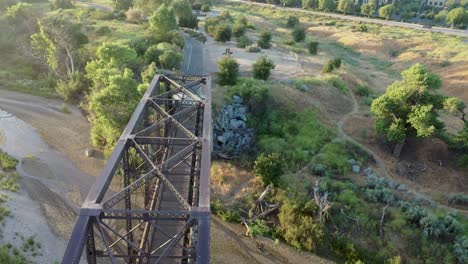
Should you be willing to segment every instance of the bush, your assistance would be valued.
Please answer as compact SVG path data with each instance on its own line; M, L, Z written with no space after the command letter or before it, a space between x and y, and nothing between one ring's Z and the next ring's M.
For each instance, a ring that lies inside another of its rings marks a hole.
M193 3L192 5L192 9L195 10L201 10L202 4L198 3Z
M182 54L173 50L165 50L159 57L159 62L161 67L168 69L179 69L182 62L183 58Z
M211 212L219 216L224 220L222 221L231 222L240 222L241 220L240 216L238 212L233 210L227 209L220 200L214 200L211 204Z
M256 220L252 222L251 222L249 226L249 231L248 235L254 237L258 235L260 236L269 237L273 235L273 230L267 225L266 221L262 220Z
M461 236L459 236L456 240L453 247L454 254L457 259L459 262L460 263L468 263L468 237L465 235Z
M372 202L379 202L383 203L388 204L392 203L395 199L393 194L392 191L387 188L377 188L375 189L366 189L365 194L366 199Z
M270 71L275 68L275 65L272 60L269 59L265 56L261 56L253 65L253 77L256 79L267 80L270 75Z
M246 36L242 36L238 38L237 39L237 47L241 48L245 48L250 45L252 44L252 40L251 40Z
M277 185L279 179L283 172L284 164L282 158L278 154L274 153L267 155L262 153L255 161L254 170L254 174L262 179L263 185L266 186L270 184Z
M113 32L112 31L108 26L101 26L95 31L96 35L101 36L107 35Z
M302 27L296 27L292 32L292 36L295 42L300 42L304 41L306 36L305 29Z
M267 49L271 47L272 33L269 31L263 31L260 36L259 41L258 39L257 43L260 48Z
M200 10L203 12L210 12L211 10L209 5L202 5Z
M137 8L131 7L126 12L126 17L129 22L140 24L144 22L146 19L145 15L143 11Z
M142 37L137 37L131 39L128 44L130 48L134 49L137 53L139 56L143 56L149 47L150 45L149 41L146 38Z
M364 24L360 24L358 28L358 31L361 32L367 32L368 31L368 27Z
M427 210L422 207L416 204L406 201L402 201L399 206L404 213L406 218L409 222L414 224L419 225L422 218L426 217L428 215Z
M457 165L460 167L464 168L468 168L468 154L464 154L460 156L457 161Z
M423 233L425 237L432 238L436 238L453 239L457 235L463 231L463 227L455 218L450 215L446 215L445 217L439 217L428 215L420 220L420 223L423 229Z
M219 70L218 75L218 81L220 85L232 85L236 84L239 73L239 65L236 60L228 56L224 56L218 63Z
M467 195L463 193L456 193L454 194L450 194L448 198L449 203L452 204L458 204L467 205L468 203L468 195Z
M318 42L312 41L310 42L309 42L308 46L308 50L310 54L315 55L317 54L318 50Z
M51 3L52 7L53 10L60 9L68 9L73 8L73 5L71 1L69 0L54 0L52 4Z
M314 202L310 201L305 204L289 199L287 199L281 207L279 215L278 215L280 223L279 229L285 240L297 249L305 249L309 251L314 251L321 243L324 237L324 226L316 220L317 208Z
M370 95L371 95L371 91L369 87L367 85L359 84L357 87L357 94L361 96L366 97Z
M217 41L224 42L230 41L232 34L232 32L231 27L226 24L222 24L215 27L213 35L215 40Z
M341 64L341 59L339 58L335 58L331 60L330 60L324 65L323 72L325 73L329 73L336 69L340 68Z
M56 91L63 99L68 100L74 100L78 101L79 98L89 91L90 82L85 76L85 75L79 72L74 73L69 75L67 80L58 80L56 87Z
M292 15L288 16L287 20L286 27L291 28L293 28L299 25L300 21L299 23L299 18L295 16L290 16Z
M244 35L246 31L247 28L246 27L244 24L243 24L238 23L234 24L232 31L233 35L238 38Z
M261 51L260 47L258 45L254 44L255 45L250 45L246 47L246 51L252 53L256 53Z
M6 170L11 170L15 169L18 163L18 160L4 152L0 150L0 166L3 170L8 171Z
M163 50L159 49L156 45L153 45L149 47L144 54L144 59L147 64L152 64L150 63L154 62L159 65L160 65L160 62L159 57L163 54Z
M248 107L250 112L255 113L255 117L263 114L266 108L265 106L267 101L269 100L270 95L270 91L268 86L254 79L242 79L234 86L229 88L229 96L237 95L243 98L244 101Z

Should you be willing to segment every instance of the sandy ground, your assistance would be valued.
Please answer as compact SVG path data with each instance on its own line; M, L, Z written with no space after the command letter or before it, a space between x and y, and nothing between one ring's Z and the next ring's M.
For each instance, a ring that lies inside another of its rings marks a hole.
M217 63L224 55L226 48L229 48L233 56L239 64L239 70L242 76L251 76L252 66L260 56L266 56L274 62L276 66L271 72L270 79L277 80L288 80L299 77L312 76L316 76L320 73L324 60L321 56L312 57L299 55L281 48L274 44L270 49L263 49L257 53L249 53L243 48L237 48L235 40L224 43L215 42L207 33L202 26L200 30L207 36L207 40L204 45L204 62L205 72L210 73L218 71ZM258 38L258 34L251 29L245 34L255 42ZM212 11L207 17L219 15L219 11Z
M104 164L104 160L96 158L87 158L84 154L86 149L92 146L89 138L91 126L82 113L74 106L68 104L71 114L61 113L60 109L63 103L61 100L54 100L0 89L0 108L14 115L37 129L37 130L48 145L64 154L76 167L90 175L98 176Z

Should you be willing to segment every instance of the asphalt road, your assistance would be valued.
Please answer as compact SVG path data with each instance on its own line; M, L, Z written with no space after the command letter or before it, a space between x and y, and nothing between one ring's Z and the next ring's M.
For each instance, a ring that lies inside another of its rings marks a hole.
M203 48L201 43L195 39L191 37L187 36L185 45L184 50L184 59L182 65L182 70L185 74L192 75L201 75L205 74L203 67Z
M278 9L287 10L293 10L299 12L316 15L325 16L346 20L362 22L378 24L389 26L393 26L407 28L422 30L426 31L437 32L452 35L464 37L468 37L468 30L460 30L440 27L424 28L423 29L423 25L410 23L394 21L390 21L377 19L361 17L347 15L343 15L332 13L321 12L305 10L298 8L289 8L272 5L268 4L252 2L245 1L239 0L227 0L225 1L233 2L242 3L261 6L266 6Z

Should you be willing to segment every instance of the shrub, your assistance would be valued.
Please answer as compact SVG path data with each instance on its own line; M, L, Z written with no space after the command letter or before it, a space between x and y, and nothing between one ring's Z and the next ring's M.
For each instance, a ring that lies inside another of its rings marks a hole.
M101 36L107 35L113 32L112 31L108 26L101 26L95 31L96 35Z
M392 192L392 191L387 188L378 188L374 189L366 189L365 194L366 199L372 202L379 202L383 203L388 204L392 203L394 200L394 196Z
M68 100L78 100L82 96L89 90L90 84L89 80L85 76L85 75L79 72L75 72L74 74L70 74L67 80L58 80L56 87L56 91L63 99Z
M341 59L339 58L335 58L331 60L330 60L324 65L323 72L325 73L329 73L336 69L340 68L341 64Z
M300 21L299 23L299 18L295 16L291 16L291 15L287 17L286 27L291 28L293 28L299 25Z
M295 28L294 29L292 32L292 36L295 42L300 42L304 41L306 36L305 29L303 27L299 27L299 26Z
M258 39L257 43L260 48L267 49L271 47L271 45L272 35L270 31L263 31L260 36L259 41Z
M321 243L324 236L324 230L323 225L316 220L317 207L314 202L310 201L306 204L300 203L290 199L286 199L286 200L280 209L279 218L280 224L279 229L285 240L297 249L305 249L309 251L314 251Z
M52 9L68 9L73 8L73 5L71 1L69 0L54 0L52 4Z
M427 216L428 214L426 210L422 207L416 204L406 201L402 201L399 205L401 209L404 213L406 218L409 222L414 224L419 225L421 219Z
M8 154L7 153L0 150L0 167L4 170L11 170L15 169L18 163L18 160Z
M173 50L165 50L159 57L160 66L167 69L177 69L179 68L181 63L182 63L183 58L182 54Z
M217 41L224 42L229 41L231 38L232 32L231 27L226 24L222 24L215 27L213 35L215 40Z
M203 12L210 12L210 10L211 10L209 5L202 5L200 10Z
M368 86L367 85L359 84L357 87L357 93L358 95L366 97L370 95L371 93L371 92Z
M239 65L236 60L228 56L224 56L218 63L219 70L218 75L218 81L220 85L232 85L236 84L238 75L239 75Z
M265 56L261 56L253 65L253 77L256 79L267 80L270 75L270 71L275 68L275 65L272 60L269 59Z
M454 254L457 259L459 262L460 263L468 263L468 237L465 235L461 236L459 236L456 240L453 247Z
M250 45L246 47L246 51L252 53L256 53L261 51L260 47L258 45L254 44L255 45Z
M318 48L318 42L313 41L309 42L308 47L308 49L309 53L314 55L317 54Z
M192 5L192 9L195 10L201 10L202 4L198 3L193 3Z
M242 36L237 39L237 47L241 48L245 48L250 45L252 44L252 40L251 40L246 36Z
M445 217L439 217L428 215L420 220L420 223L423 228L423 232L424 236L431 238L454 238L455 236L463 231L463 227L455 218L450 215L446 215Z
M253 237L258 235L266 237L269 237L273 235L273 230L267 225L266 221L262 220L256 220L252 222L251 222L249 226L249 231L248 235L252 236Z
M150 45L149 41L146 38L142 37L138 37L130 39L129 44L128 42L129 47L135 50L139 56L143 56L149 47Z
M464 154L460 156L457 161L457 165L463 168L468 168L468 154Z
M358 31L361 32L367 32L368 30L368 29L367 25L363 24L360 24L358 28Z
M255 161L254 170L254 174L262 179L263 185L266 186L270 184L277 185L279 179L283 172L284 164L282 158L278 154L274 153L266 155L262 153Z
M246 27L244 24L243 24L238 23L234 24L232 31L233 36L238 38L244 35L246 31L247 28Z
M266 108L265 106L270 96L270 91L268 86L254 79L241 79L237 84L229 89L229 95L234 96L232 95L237 95L243 98L244 101L248 107L250 112L255 113L255 117L263 114Z
M129 22L140 24L144 22L146 18L144 12L141 10L137 8L131 7L126 12L126 17Z
M219 216L224 220L222 221L231 222L240 222L241 218L238 212L233 210L227 209L220 200L214 200L211 204L210 206L213 213Z
M144 54L144 59L147 64L152 64L150 63L154 62L159 65L160 63L159 58L163 53L164 52L155 45L153 45L148 48Z
M454 194L450 194L448 198L448 200L450 204L461 204L465 205L468 204L468 195L467 195L463 193L456 193Z

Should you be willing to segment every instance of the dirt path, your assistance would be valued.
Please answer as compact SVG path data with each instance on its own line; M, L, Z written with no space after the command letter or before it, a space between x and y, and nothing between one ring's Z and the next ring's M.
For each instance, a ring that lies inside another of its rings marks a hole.
M343 128L344 124L355 114L360 113L359 104L356 99L354 94L351 92L349 93L353 103L353 107L352 111L343 116L337 123L338 136L337 140L345 140L349 142L363 150L371 156L375 162L374 168L380 175L387 179L394 179L398 180L398 178L394 176L390 173L388 168L384 159L380 158L378 154L374 151L362 144L357 141L352 137L345 132ZM468 211L466 210L449 207L445 205L438 203L428 196L412 189L408 186L409 190L408 189L407 193L414 197L427 201L435 207L451 211L457 211L467 215Z

